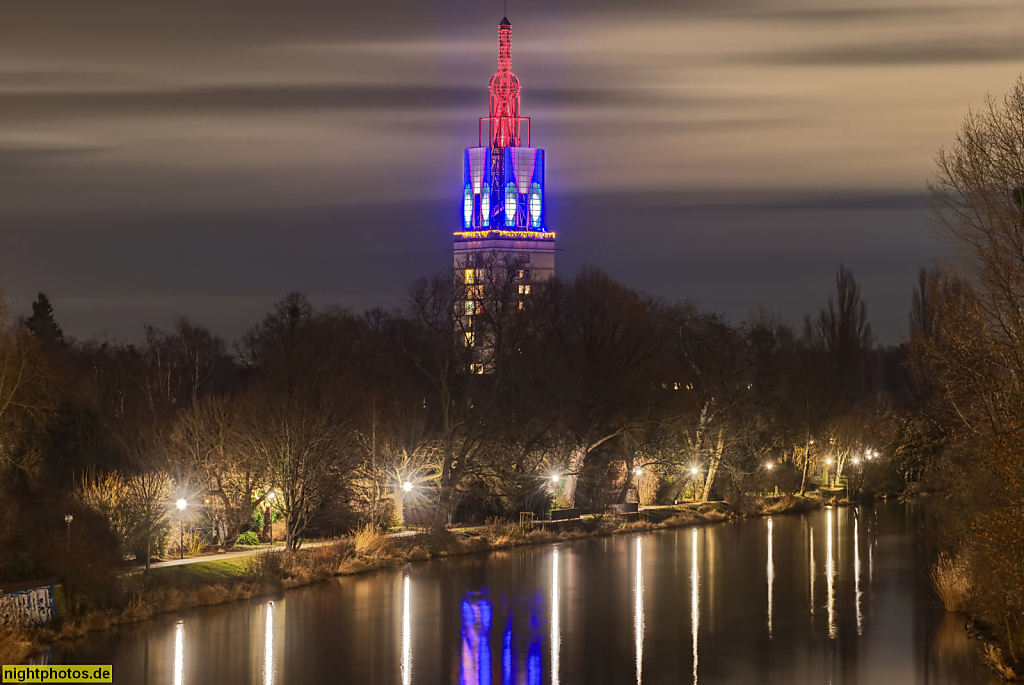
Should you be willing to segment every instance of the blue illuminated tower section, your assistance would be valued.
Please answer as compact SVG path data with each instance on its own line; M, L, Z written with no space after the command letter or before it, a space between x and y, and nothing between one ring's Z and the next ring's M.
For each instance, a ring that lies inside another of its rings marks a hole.
M480 118L478 146L465 149L462 207L462 229L454 233L454 265L457 270L463 270L467 285L477 281L473 271L489 259L515 260L519 263L526 293L529 285L554 276L555 234L548 230L546 221L545 158L544 149L530 147L530 119L520 116L520 82L511 69L511 23L505 18L499 23L499 68L489 83L490 103L489 117ZM467 314L473 305L466 301Z

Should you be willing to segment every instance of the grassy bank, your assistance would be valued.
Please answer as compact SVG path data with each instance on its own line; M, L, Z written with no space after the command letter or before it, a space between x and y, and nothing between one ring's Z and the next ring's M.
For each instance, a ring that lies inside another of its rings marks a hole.
M399 566L409 563L516 547L623 533L640 532L690 526L742 518L720 502L701 505L657 508L626 516L582 519L524 527L498 520L472 529L427 532L395 537L367 527L336 543L292 553L270 552L253 556L154 569L147 573L135 573L121 577L121 608L104 611L96 610L49 627L0 633L0 663L20 663L43 645L80 637L89 632L148 619L156 614L247 599L340 576ZM761 516L803 511L821 507L820 499L785 496L754 502L746 516Z
M1002 680L1018 682L1022 679L1013 666L1020 664L1019 655L1015 654L1013 647L1013 633L1008 625L1004 626L1002 633L984 618L986 612L977 600L970 561L966 556L942 554L932 567L929 576L932 585L948 612L962 615L969 623L969 634L979 639L978 652L982 662L989 666Z

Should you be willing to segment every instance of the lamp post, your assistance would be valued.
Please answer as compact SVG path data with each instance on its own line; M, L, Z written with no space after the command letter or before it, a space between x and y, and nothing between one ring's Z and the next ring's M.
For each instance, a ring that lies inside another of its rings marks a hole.
M64 519L67 526L67 553L70 554L70 526L73 520L73 515L69 513L65 515Z
M697 477L700 472L700 468L694 465L691 469L691 500L695 501L696 499Z
M395 501L396 509L396 514L398 518L399 526L406 527L405 504L407 495L412 492L414 486L411 480L404 480L400 482L399 491L396 491Z
M827 459L825 463L826 464L825 475L825 483L827 488L831 488L830 473L830 467L832 463L832 459Z
M266 516L269 523L269 540L271 547L273 544L273 529L272 506L273 501L276 499L276 493L271 489L267 494L268 504L266 510Z
M184 511L188 504L186 499L179 499L176 504L177 508L180 512L179 525L179 545L180 557L182 560L184 556L183 537L183 529Z
M860 462L860 458L855 457L850 460L854 468L855 475L859 469L858 468ZM850 497L849 476L846 483L847 497L849 501ZM857 486L855 481L855 491Z

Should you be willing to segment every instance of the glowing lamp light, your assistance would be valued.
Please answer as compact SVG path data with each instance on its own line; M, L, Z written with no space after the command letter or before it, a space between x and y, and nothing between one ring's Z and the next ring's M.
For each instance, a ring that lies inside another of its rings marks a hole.
M179 510L184 510L187 506L187 500L183 499L178 499L176 505Z
M858 458L855 458L851 460L854 465L858 465L860 462L860 460Z
M486 182L483 186L481 198L482 227L490 227L490 213L491 209L490 204L490 185Z
M637 467L634 469L634 473L637 477L638 476L642 475L643 471L642 467Z
M770 470L774 467L774 463L772 462L768 462L765 464L765 468L769 470Z
M552 474L551 477L552 482L558 482L560 478L559 474Z
M529 202L529 208L532 228L539 228L541 223L542 199L540 184L534 182L531 188Z
M454 232L454 237L464 240L489 239L499 238L531 240L555 240L556 234L552 232L537 231L529 230L504 230L492 228L487 230Z
M827 459L826 461L826 465L830 465L832 464L832 460L831 459Z
M518 207L518 193L514 183L510 182L506 184L505 193L505 200L504 209L506 222L506 226L512 227L516 226L516 218Z
M464 225L468 230L472 225L474 202L474 198L472 189L468 184L465 188L464 199Z
M406 492L410 492L413 488L413 484L409 481L405 481L402 485L402 489Z
M692 467L691 469L691 473L694 475L698 474L699 472L699 468L697 467Z

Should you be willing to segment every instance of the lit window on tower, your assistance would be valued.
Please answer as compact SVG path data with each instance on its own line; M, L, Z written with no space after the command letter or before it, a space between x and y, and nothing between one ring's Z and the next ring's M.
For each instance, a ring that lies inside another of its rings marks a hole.
M470 331L465 331L465 346L469 347L473 346L475 338L474 332Z
M464 282L467 284L473 284L475 281L475 271L472 269L465 269L464 276Z
M474 203L474 198L472 188L467 185L465 189L464 200L464 225L467 229L472 226Z
M466 300L464 310L466 316L470 316L474 315L475 311L475 305L474 301L470 300Z
M490 186L488 183L484 183L482 188L481 207L482 223L483 227L490 227Z
M510 182L506 184L505 197L505 204L504 208L507 228L516 226L516 218L518 206L518 193L514 183Z
M519 295L526 295L530 294L531 289L531 285L524 285L520 284L518 288L519 288Z
M529 208L531 219L531 228L539 228L541 224L541 217L542 201L540 185L534 181L531 188L529 202Z

